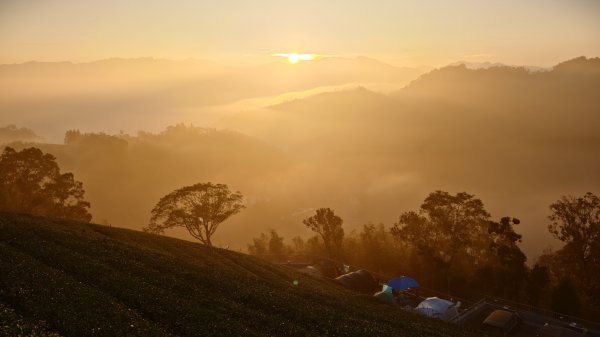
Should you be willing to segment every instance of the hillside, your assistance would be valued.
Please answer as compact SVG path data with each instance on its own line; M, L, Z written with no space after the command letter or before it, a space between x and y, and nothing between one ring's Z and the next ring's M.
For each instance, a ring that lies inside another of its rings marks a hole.
M192 336L447 336L476 336L457 327L392 308L369 297L352 293L324 280L320 280L232 251L208 248L195 243L123 229L22 215L0 213L0 334L16 335L20 330L32 335L43 335L45 331L66 336L162 336L169 335Z

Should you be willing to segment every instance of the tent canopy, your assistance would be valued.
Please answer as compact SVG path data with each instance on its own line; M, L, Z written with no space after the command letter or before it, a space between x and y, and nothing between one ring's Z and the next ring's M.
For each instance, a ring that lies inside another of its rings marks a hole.
M374 294L374 298L375 297L384 302L386 302L394 305L398 305L397 299L393 296L392 292L392 288L386 285L383 285L383 289L380 291Z
M405 290L409 288L415 288L419 287L419 285L417 281L409 277L405 276L400 277L389 280L386 284L390 287L399 291L401 291Z
M453 316L456 310L455 305L453 302L435 297L429 297L423 301L416 307L416 311L421 313L430 317L439 318L443 318L447 316Z

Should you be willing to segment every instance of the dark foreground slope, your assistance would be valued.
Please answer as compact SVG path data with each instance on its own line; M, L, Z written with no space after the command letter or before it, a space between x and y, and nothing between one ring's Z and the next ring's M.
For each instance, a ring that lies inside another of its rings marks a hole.
M67 221L0 213L0 335L16 335L20 330L32 335L48 331L67 336L157 336L170 335L193 336L386 336L476 336L452 325L428 319L376 302L372 298L348 292L327 281L317 279L235 252L204 247L195 243L128 230Z

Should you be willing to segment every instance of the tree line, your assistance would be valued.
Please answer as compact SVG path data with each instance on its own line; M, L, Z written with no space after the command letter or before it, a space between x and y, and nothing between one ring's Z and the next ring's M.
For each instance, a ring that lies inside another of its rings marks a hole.
M248 248L250 254L279 256L282 260L294 255L309 256L327 256L331 259L366 268L387 275L412 275L427 287L447 291L462 297L474 299L481 295L492 295L548 308L570 315L592 317L600 315L600 199L591 192L579 197L566 196L551 204L548 229L553 236L563 242L564 246L555 252L545 252L532 267L526 265L527 258L520 248L521 236L514 230L521 222L516 218L507 216L494 221L481 200L470 194L462 192L455 195L442 191L436 191L429 194L418 210L403 212L397 222L388 227L382 224L365 224L359 232L345 234L342 218L329 208L320 208L302 223L316 235L307 239L295 236L290 245L274 230L255 238ZM18 152L7 146L0 156L0 211L27 213L37 215L91 222L90 205L84 198L83 184L75 179L72 173L61 173L55 157L36 148L28 148ZM245 208L241 192L231 192L227 185L207 182L182 187L162 197L153 209L149 223L144 230L153 233L162 233L171 227L183 227L201 243L212 246L211 238L221 223Z
M443 191L436 191L429 194L418 210L403 212L397 222L387 228L384 224L367 224L345 236L341 218L328 208L317 209L314 215L304 220L306 227L317 234L305 240L300 237L294 237L288 245L274 229L253 239L248 248L250 254L262 256L281 262L296 258L308 260L321 256L390 276L412 275L424 286L475 301L484 296L494 296L556 311L564 314L592 318L600 315L600 199L592 193L577 197L565 196L550 205L548 229L553 236L563 242L564 246L555 252L547 251L531 266L527 264L527 258L518 245L523 237L515 231L521 220L508 216L493 220L481 200L470 194L463 192L454 195ZM333 277L336 271L323 269Z

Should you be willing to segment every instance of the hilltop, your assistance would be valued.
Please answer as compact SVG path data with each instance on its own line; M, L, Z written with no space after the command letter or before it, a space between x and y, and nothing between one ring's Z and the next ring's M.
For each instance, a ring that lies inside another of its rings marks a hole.
M192 336L438 336L478 336L455 326L426 318L385 305L368 296L352 293L326 280L317 279L237 252L207 247L191 242L129 230L91 224L13 214L0 213L0 321L4 334L11 335L21 331L31 334L57 333L66 336L164 336L169 335Z

